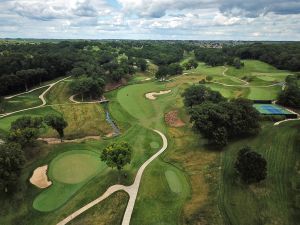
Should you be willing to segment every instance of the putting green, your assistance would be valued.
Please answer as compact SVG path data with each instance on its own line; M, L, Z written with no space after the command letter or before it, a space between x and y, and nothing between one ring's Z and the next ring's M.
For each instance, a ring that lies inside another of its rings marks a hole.
M49 212L57 209L63 205L83 186L91 179L97 174L101 173L106 167L105 163L100 160L99 154L91 151L83 150L75 150L71 151L68 151L59 155L51 161L49 168L49 177L53 184L48 188L44 190L34 199L33 204L34 209L43 212Z
M182 186L179 178L177 174L172 170L167 170L165 173L166 178L169 186L172 192L176 193L180 193L182 190Z
M100 159L96 155L96 157L92 154L88 154L84 151L72 151L61 154L53 160L50 166L50 173L53 179L60 182L70 184L74 184L82 182L97 173L98 168L100 163Z

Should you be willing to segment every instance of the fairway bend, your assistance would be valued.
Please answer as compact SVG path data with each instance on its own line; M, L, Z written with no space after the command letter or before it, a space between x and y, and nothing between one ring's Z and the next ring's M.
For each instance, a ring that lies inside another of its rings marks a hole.
M161 136L161 137L163 141L163 145L161 149L145 162L139 169L135 178L135 180L133 184L129 186L119 185L114 185L108 188L107 191L98 198L84 206L67 217L58 223L57 225L64 225L66 224L81 214L95 205L99 203L108 197L112 194L118 191L123 191L127 192L129 196L129 200L123 217L122 224L123 225L129 225L134 207L139 188L143 172L148 165L162 153L167 149L168 144L166 136L164 134L157 130L152 130L157 133Z

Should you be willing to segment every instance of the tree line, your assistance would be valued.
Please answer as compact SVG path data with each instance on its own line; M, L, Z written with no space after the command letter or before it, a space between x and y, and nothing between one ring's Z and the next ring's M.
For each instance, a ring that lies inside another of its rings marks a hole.
M262 43L256 43L233 46L226 46L221 49L207 48L195 48L194 52L197 60L203 61L212 66L220 66L226 64L239 68L243 65L240 60L243 59L253 59L262 61L274 66L279 69L294 71L300 71L300 45L297 41L296 43L278 43L274 44Z

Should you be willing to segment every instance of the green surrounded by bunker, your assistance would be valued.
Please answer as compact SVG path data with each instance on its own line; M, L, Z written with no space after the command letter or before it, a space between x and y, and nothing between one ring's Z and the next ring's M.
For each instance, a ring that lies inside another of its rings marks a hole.
M98 154L91 151L77 150L62 153L53 159L49 166L49 178L53 183L49 188L39 194L35 199L33 203L33 206L36 210L46 212L52 211L58 208L62 205L71 197L86 183L98 173L99 173L107 167L100 159Z

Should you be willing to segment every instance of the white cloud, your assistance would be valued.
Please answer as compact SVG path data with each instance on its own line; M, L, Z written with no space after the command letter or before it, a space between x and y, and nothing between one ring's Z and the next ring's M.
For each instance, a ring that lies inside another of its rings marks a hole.
M173 0L118 0L121 6L116 7L104 0L0 0L0 37L27 37L44 38L46 33L48 38L107 38L162 39L229 39L300 40L300 14L288 10L283 13L288 7L278 5L273 10L267 9L257 11L255 5L264 6L266 1L272 2L276 0L262 0L262 3L253 3L236 5L242 0ZM253 15L257 12L256 16L249 16L249 13Z

